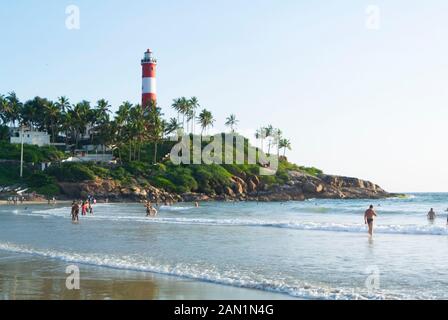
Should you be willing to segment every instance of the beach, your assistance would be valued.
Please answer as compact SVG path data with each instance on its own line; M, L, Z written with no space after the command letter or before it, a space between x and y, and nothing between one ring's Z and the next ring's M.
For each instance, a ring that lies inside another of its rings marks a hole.
M67 204L16 206L0 206L0 289L3 299L274 299L373 299L447 299L448 271L444 266L448 265L448 233L446 211L448 194L410 194L406 197L377 200L312 200L301 202L267 203L248 202L234 203L215 202L203 203L197 209L193 204L185 203L169 207L161 206L157 218L146 218L143 204L99 204L94 207L94 215L80 217L80 224L72 224L70 220L70 208ZM81 291L71 292L65 289L65 268L70 265L78 266L81 274ZM374 239L369 239L363 219L364 212L370 204L374 204L379 216L375 224ZM428 222L425 214L432 206L438 215L436 222Z
M69 290L66 286L66 269L70 264L61 261L8 252L0 252L0 299L9 300L204 300L235 299L274 300L285 299L284 295L254 290L238 288L155 274L146 272L126 271L88 265L78 265L80 269L80 290Z

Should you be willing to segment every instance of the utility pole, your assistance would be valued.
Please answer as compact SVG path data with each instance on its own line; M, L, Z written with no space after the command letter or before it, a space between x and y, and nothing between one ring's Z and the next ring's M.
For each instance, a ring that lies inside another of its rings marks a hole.
M20 178L23 178L23 164L24 146L24 128L22 124L21 129L21 153L20 174Z

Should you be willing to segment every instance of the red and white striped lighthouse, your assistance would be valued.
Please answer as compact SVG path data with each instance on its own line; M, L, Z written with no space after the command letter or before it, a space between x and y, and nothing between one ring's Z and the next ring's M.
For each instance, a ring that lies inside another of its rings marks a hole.
M151 101L155 102L157 101L156 78L156 71L157 61L152 55L152 51L149 49L145 52L144 57L141 61L142 69L142 75L143 79L142 82L142 107L147 108L151 105Z

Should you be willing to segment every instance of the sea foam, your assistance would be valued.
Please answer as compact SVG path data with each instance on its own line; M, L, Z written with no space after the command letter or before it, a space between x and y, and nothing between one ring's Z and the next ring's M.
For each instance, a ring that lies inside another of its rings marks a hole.
M38 249L6 242L0 242L0 250L22 254L26 254L63 261L70 263L78 263L88 265L133 271L148 272L185 278L201 281L237 287L260 290L289 295L293 297L304 299L355 300L375 299L377 300L399 298L378 293L359 292L353 289L334 288L323 286L315 286L304 283L289 284L280 279L275 279L263 278L254 274L243 274L236 268L220 271L212 266L202 268L197 265L183 263L171 265L158 263L149 259L143 261L139 261L134 257L118 256L87 253L75 253L46 249Z
M166 217L147 218L142 216L122 215L111 215L97 214L93 216L89 215L81 218L87 220L102 220L114 222L132 222L156 224L167 224L190 225L204 226L227 227L231 226L236 227L259 227L312 231L333 232L358 233L365 233L368 227L364 224L335 223L285 220L281 221L256 219L256 218L249 219L235 218L230 219L208 218L180 217ZM448 227L436 225L396 224L379 224L375 226L375 233L384 234L428 235L443 236L448 236ZM35 211L29 214L23 213L21 215L45 217L50 216L68 218L67 208L57 208L48 210ZM177 208L187 210L189 207L178 207Z

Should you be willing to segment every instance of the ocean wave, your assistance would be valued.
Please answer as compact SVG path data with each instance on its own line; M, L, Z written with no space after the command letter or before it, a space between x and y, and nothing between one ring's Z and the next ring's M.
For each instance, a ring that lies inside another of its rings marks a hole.
M160 208L161 210L170 211L176 211L174 212L183 211L187 211L193 209L195 209L195 207L184 207L168 206L161 206Z
M231 226L240 227L260 227L312 231L355 233L365 233L368 227L364 224L335 223L303 221L280 221L253 219L242 219L238 218L232 219L220 219L181 217L166 218L162 217L149 218L141 216L134 216L128 215L124 216L116 215L88 215L80 218L83 220L105 220L113 222L132 222L156 224L166 224L189 225L225 227ZM397 224L381 225L375 225L375 233L384 234L428 235L443 236L448 236L448 227L436 225L423 225L411 224L405 225ZM23 213L22 215L37 216L43 217L52 216L68 218L67 210L63 208L58 208L45 211L38 211L28 214Z
M289 295L293 297L305 299L340 300L364 300L368 299L377 300L400 298L380 293L369 293L353 289L333 288L322 286L314 286L304 283L287 283L283 280L279 280L264 278L255 274L242 274L237 268L221 271L212 266L200 266L193 264L177 264L171 265L165 264L161 264L151 260L139 261L134 257L65 252L47 249L37 249L11 243L0 243L0 250L10 252L33 255L62 261L70 263L78 263L88 265L133 271L148 272L191 279L194 280L244 288L253 289Z

